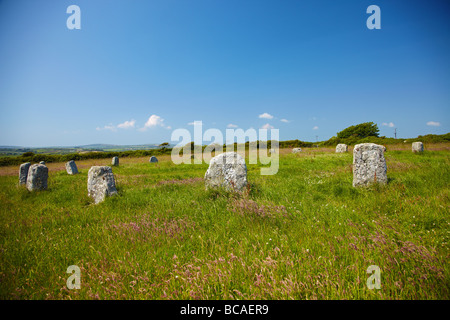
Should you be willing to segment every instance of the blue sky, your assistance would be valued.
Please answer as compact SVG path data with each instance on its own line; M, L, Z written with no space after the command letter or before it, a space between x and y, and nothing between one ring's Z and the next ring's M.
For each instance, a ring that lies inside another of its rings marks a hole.
M321 0L288 1L262 0L230 0L86 1L0 0L0 145L41 146L66 146L96 143L125 144L159 143L169 141L173 130L179 128L193 129L189 124L196 120L203 121L203 129L216 128L223 130L234 125L245 130L249 128L273 127L279 129L280 140L297 139L308 141L326 140L348 126L369 121L377 122L381 135L393 136L395 126L399 137L414 137L428 133L441 134L449 132L450 88L450 5L449 1ZM381 8L381 30L370 30L366 27L367 7L373 3ZM66 8L73 3L81 8L81 30L68 30Z

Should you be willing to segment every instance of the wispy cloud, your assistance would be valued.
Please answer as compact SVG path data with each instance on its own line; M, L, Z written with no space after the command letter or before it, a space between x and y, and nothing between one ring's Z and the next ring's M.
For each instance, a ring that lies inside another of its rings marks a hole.
M228 124L227 127L230 128L238 128L238 125L232 124Z
M319 128L318 126L315 126L311 129L316 130L320 129Z
M441 123L439 122L434 121L430 121L426 123L428 126L435 126L437 127L441 125Z
M393 128L391 127L395 127L395 124L393 122L389 122L389 123L384 122L383 124L382 122L382 126L387 126Z
M286 119L281 119L280 121L285 123L289 123L290 121Z
M124 129L134 128L135 126L136 121L134 120L129 120L131 121L126 121L116 126L119 128Z
M262 129L267 129L265 130L274 129L274 127L268 123L267 123L260 128Z
M97 127L96 129L97 131L108 130L113 131L117 131L117 130L116 126L115 126L111 124L107 125L103 126L105 127Z
M108 130L116 132L118 128L121 129L125 129L134 128L135 126L136 121L133 119L132 120L121 123L116 126L110 123L109 125L106 125L102 127L97 127L96 129L97 131Z
M259 117L259 118L266 119L273 119L273 116L267 113L262 113L264 114L260 114Z

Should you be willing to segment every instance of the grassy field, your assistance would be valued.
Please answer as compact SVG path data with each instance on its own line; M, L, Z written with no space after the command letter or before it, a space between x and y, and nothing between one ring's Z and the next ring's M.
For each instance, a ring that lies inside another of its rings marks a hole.
M208 165L174 165L168 156L158 157L160 161L157 165L148 163L148 158L121 159L120 167L113 167L119 194L98 205L87 197L87 173L90 165L110 165L110 159L77 161L80 175L68 176L62 163L49 164L49 187L47 191L31 193L18 185L18 166L0 168L0 299L450 299L449 245L450 229L449 203L450 163L449 144L426 145L424 154L413 154L408 146L389 147L386 155L389 185L358 189L352 188L352 154L335 154L332 148L306 149L300 154L292 154L286 149L281 151L279 172L273 176L260 176L260 165L248 165L249 188L242 194L219 191L205 191L203 177ZM67 268L72 264L81 268L81 290L70 290L66 288ZM368 290L366 284L370 264L381 268L381 289Z

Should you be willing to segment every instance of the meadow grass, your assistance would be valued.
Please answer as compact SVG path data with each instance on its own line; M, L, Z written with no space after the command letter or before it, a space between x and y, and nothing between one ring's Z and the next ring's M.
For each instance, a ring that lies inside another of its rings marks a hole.
M272 176L260 176L260 165L247 165L249 187L241 193L205 189L203 177L208 165L174 165L168 156L159 157L160 163L148 163L148 158L122 159L119 167L113 167L118 194L97 205L87 196L87 173L90 165L110 165L110 159L80 162L78 175L70 176L63 170L63 164L51 164L47 191L29 193L24 187L18 186L18 167L13 167L17 173L11 176L12 168L2 168L6 174L0 176L0 299L450 299L449 249L448 242L450 234L449 199L450 166L448 149L415 154L401 149L386 152L389 184L358 189L352 187L352 153L336 154L327 150L305 150L300 154L290 154L288 150L281 150L279 172ZM81 268L81 290L68 290L66 268L75 264ZM368 290L366 284L370 264L381 268L381 289Z

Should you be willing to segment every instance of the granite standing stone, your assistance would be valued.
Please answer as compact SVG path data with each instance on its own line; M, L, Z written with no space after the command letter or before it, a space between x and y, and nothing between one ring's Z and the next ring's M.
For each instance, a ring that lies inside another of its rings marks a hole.
M339 153L344 153L348 152L348 146L345 144L338 144L336 147L336 151L334 152Z
M302 152L302 149L300 148L293 148L292 151L292 153L297 153Z
M70 161L65 164L65 165L67 173L71 175L74 175L78 173L78 170L76 164L73 160Z
M417 153L423 152L424 148L423 147L423 143L421 142L413 142L412 145L412 152Z
M20 165L19 174L19 184L22 185L26 185L29 168L30 168L31 164L32 163L28 162Z
M88 192L88 196L94 199L95 205L105 200L106 196L111 196L117 193L114 176L111 167L107 166L94 166L89 169L88 175L88 180L87 184Z
M45 161L40 161L39 164L41 164L45 165L46 164Z
M220 187L230 190L240 191L247 186L247 169L245 160L242 156L235 152L228 152L216 156L211 159L209 166L205 174L205 185L206 189Z
M379 183L383 184L387 183L387 168L384 156L384 148L383 146L371 143L356 144L353 150L353 187L366 186L375 183Z
M112 165L114 166L118 166L119 164L119 158L116 156L112 158Z
M154 156L152 156L149 161L149 162L154 163L158 162L158 159Z
M43 190L47 189L48 173L48 169L45 165L39 164L35 164L31 165L28 171L26 186L29 191L42 190Z

